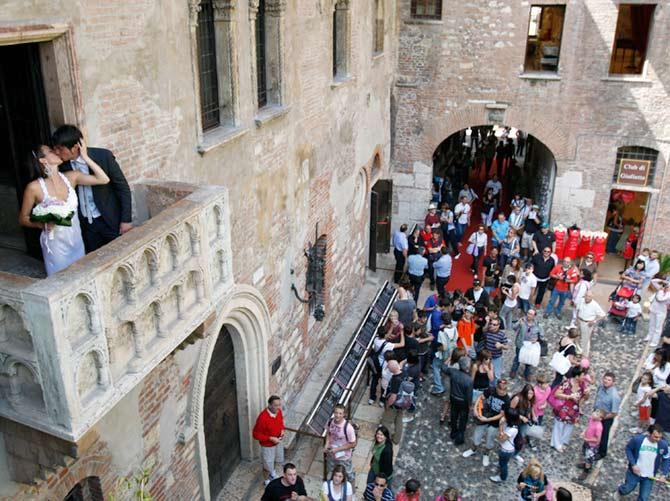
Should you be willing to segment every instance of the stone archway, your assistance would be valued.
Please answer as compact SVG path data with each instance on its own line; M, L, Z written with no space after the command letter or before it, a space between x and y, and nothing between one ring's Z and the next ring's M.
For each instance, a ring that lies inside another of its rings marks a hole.
M209 327L196 364L182 441L186 441L195 436L196 446L200 468L201 490L205 499L210 499L210 491L205 438L203 424L203 409L207 377L219 334L223 332L229 334L233 345L238 414L240 453L242 459L252 459L256 456L257 448L252 436L252 430L257 415L265 405L268 394L269 379L268 372L268 342L271 332L270 315L267 305L259 291L252 287L244 285L236 285L222 303L216 307L218 311L216 319Z

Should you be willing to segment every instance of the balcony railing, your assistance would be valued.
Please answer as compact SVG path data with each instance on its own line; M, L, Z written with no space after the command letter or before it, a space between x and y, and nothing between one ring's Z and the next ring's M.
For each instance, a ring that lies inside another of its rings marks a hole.
M61 272L41 281L0 272L0 415L67 440L76 441L169 354L197 329L212 311L213 306L232 285L229 212L227 191L220 187L197 187L183 184L155 182L135 185L136 213L149 220Z

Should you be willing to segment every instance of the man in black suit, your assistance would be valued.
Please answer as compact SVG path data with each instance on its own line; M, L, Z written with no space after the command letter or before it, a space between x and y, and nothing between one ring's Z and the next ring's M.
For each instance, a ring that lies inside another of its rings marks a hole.
M92 252L132 229L132 203L129 185L112 152L106 149L88 147L88 154L110 178L109 184L93 186L77 186L77 192L79 203L79 215L86 252ZM53 149L64 162L60 169L64 171L75 169L88 174L90 169L81 157L78 143L83 136L80 130L72 125L63 125L52 134Z

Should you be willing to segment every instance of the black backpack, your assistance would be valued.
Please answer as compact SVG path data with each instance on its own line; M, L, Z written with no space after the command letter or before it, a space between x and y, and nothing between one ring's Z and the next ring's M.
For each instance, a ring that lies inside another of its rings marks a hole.
M375 375L380 376L382 372L382 367L379 361L379 357L381 354L384 348L388 343L387 341L384 341L378 351L371 348L367 358L367 362L371 370Z

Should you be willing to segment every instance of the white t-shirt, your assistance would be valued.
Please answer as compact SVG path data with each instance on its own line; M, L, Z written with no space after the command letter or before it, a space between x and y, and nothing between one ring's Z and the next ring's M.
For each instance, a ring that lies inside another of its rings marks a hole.
M640 476L646 478L654 477L654 469L658 451L658 444L651 442L646 436L641 445L637 462L637 465L640 470Z
M580 320L589 322L595 320L599 317L605 317L606 315L604 311L598 303L594 300L592 300L588 303L583 299L577 303L577 316Z
M657 314L663 314L667 313L667 308L670 301L670 293L666 293L661 289L656 292L654 298L651 303L650 312Z
M632 318L636 317L642 313L642 310L641 303L634 303L630 301L627 301L626 305L628 309L627 310L626 317L628 318Z
M666 363L662 370L661 367L657 367L652 370L652 373L654 382L654 386L661 386L665 385L667 380L670 375L670 363Z
M528 274L523 273L519 280L519 293L518 297L525 300L529 300L531 292L531 290L537 286L537 279L533 273Z
M637 398L636 402L640 402L643 398L647 392L651 391L653 389L649 386L643 385L639 385L638 387L637 394ZM640 407L650 407L651 405L651 399L646 399L639 404Z
M488 238L486 233L479 233L479 231L476 231L470 236L469 241L470 243L475 244L476 247L485 247L487 243Z
M327 499L329 492L328 488L328 484L331 483L331 489L330 494L333 500L338 501L345 501L344 495L344 489L338 494L335 493L334 486L332 486L332 481L328 481L323 483L322 491ZM347 496L353 495L352 485L348 482L346 482L346 490Z
M468 216L471 210L471 208L469 204L458 203L455 207L455 214L459 214L457 220L459 224L468 224Z
M514 427L510 427L506 425L503 431L504 434L508 436L508 438L500 443L501 449L506 452L515 452L514 440L518 432L518 428Z
M492 190L493 195L497 195L502 189L502 183L499 181L495 181L491 179L491 180L487 181L486 185L485 186L485 191Z

